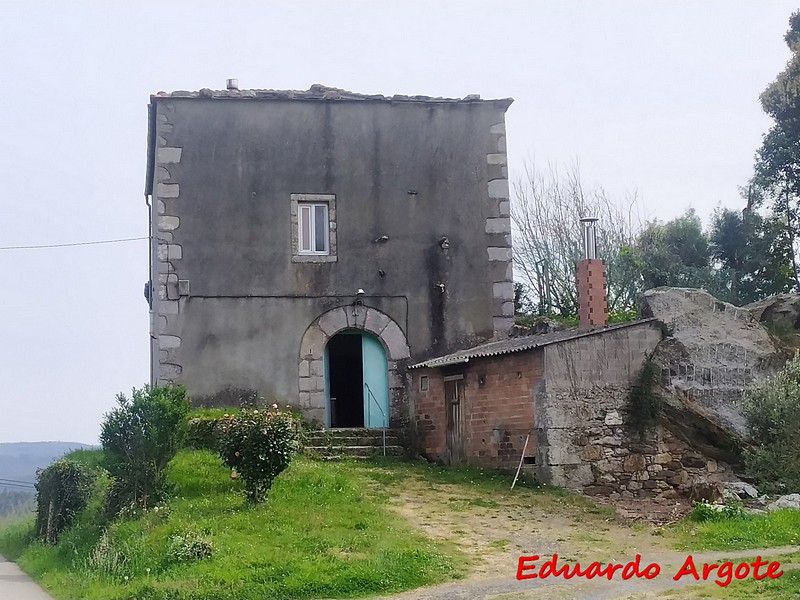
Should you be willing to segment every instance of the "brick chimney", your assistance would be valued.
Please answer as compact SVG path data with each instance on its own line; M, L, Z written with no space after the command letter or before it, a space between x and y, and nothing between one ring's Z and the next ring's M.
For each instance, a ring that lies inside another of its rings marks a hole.
M589 217L581 219L583 248L583 256L576 264L576 271L578 302L578 312L579 326L582 330L606 326L608 322L608 316L606 292L607 284L604 260L597 258L596 233L596 223L598 219Z

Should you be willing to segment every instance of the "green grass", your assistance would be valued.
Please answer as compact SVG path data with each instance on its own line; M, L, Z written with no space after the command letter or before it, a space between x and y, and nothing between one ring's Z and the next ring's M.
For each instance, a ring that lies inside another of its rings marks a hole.
M734 580L727 586L709 585L697 586L663 593L662 597L693 598L721 598L735 600L797 600L800 595L800 569L785 569L783 575L775 579L768 578L758 581L749 578L745 580ZM695 595L688 596L686 592L691 592Z
M531 497L518 492L523 490L536 494L539 509L557 511L565 507L577 509L581 513L609 518L613 518L615 510L610 506L599 504L587 496L581 495L564 488L546 485L529 478L522 477L516 481L514 490L510 489L515 476L507 471L466 465L446 467L425 462L416 462L388 461L384 463L392 468L381 471L374 467L367 475L382 483L400 482L412 475L425 480L430 487L452 485L457 485L474 493L474 497L465 496L460 499L462 504L487 508L497 508L505 504L514 503L517 498ZM574 518L580 519L579 513Z
M489 544L491 548L499 550L505 550L511 543L511 541L507 539L502 538L494 540Z
M198 418L204 418L215 419L223 417L226 414L233 415L241 413L241 409L236 407L223 408L217 407L213 407L211 408L194 408L187 417L187 419Z
M384 507L386 498L370 484L369 467L355 468L349 463L321 463L299 456L274 484L265 503L253 507L245 503L240 481L231 481L229 472L212 453L205 451L182 451L170 465L169 478L175 489L171 501L132 519L111 524L102 539L98 496L54 548L35 543L26 547L30 521L0 530L0 551L17 562L59 600L126 600L137 598L152 600L259 600L266 598L345 598L404 590L462 576L461 557L454 547L433 542L410 528ZM210 540L213 545L212 558L180 563L168 549L174 535L192 535Z
M775 547L793 545L800 543L800 510L782 509L762 515L749 515L716 521L697 522L687 518L676 525L675 530L678 535L678 550L733 550L765 547Z
M423 461L409 462L391 458L381 458L371 463L362 463L368 476L378 482L384 484L400 483L412 475L422 477L432 485L459 485L468 486L478 492L497 492L508 493L514 478L513 474L496 469L465 465L447 467ZM580 497L562 488L547 486L527 478L520 478L517 482L515 488L540 491L559 496L579 498Z

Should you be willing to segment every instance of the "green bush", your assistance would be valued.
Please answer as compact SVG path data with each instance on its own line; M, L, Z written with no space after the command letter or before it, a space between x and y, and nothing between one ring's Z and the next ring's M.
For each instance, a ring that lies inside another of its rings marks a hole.
M90 497L95 479L93 472L87 467L69 459L60 459L37 473L36 491L37 515L35 526L35 536L49 544L55 544L60 534L71 524L77 513L85 508Z
M191 408L183 387L163 386L150 388L134 389L130 399L121 393L117 398L118 407L107 413L101 428L100 440L105 453L104 465L114 480L109 491L106 507L108 516L115 516L126 506L140 507L146 509L148 505L154 505L166 492L165 467L182 445L186 430L186 416Z
M800 490L800 353L793 357L776 376L746 390L742 401L742 411L747 423L748 431L756 447L745 451L745 464L748 472L767 488L795 491Z
M194 449L201 450L205 449L217 452L218 448L216 433L219 418L203 416L189 418L187 425L186 447Z
M739 519L745 519L750 517L741 504L733 502L727 502L721 505L710 504L706 502L695 502L690 515L691 519L698 522L712 522Z
M635 308L630 308L628 309L619 309L610 311L608 315L608 323L610 324L625 323L640 319L639 311Z
M233 470L233 477L241 476L244 482L246 496L249 501L254 503L264 500L273 481L289 464L294 453L299 448L300 424L290 411L279 411L276 404L270 410L245 409L238 415L226 415L221 418L219 424L219 453L225 464Z

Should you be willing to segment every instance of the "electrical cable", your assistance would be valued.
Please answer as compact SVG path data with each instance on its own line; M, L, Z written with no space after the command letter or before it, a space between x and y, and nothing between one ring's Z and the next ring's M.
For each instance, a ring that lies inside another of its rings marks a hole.
M4 487L16 489L34 490L37 489L33 486L17 484L0 482L0 487Z
M0 482L13 483L18 484L31 485L31 486L35 485L33 482L17 480L13 479L4 478L0 478Z
M90 245L107 244L125 242L146 240L151 239L147 236L142 237L122 238L118 239L102 240L57 244L29 245L0 247L0 250L16 250L39 249L61 248L66 247L83 246Z

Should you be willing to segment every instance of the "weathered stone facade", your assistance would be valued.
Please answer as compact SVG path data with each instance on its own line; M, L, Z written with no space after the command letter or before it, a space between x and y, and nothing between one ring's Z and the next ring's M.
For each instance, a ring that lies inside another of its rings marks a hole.
M318 345L310 355L302 347L312 338L324 345L334 334L326 327L357 305L365 320L347 321L341 329L372 334L385 350L393 423L408 413L401 408L406 381L400 364L410 356L421 359L502 335L512 325L513 295L505 118L511 99L483 100L474 95L458 99L357 94L316 85L306 91L237 90L160 93L150 97L146 195L151 201L150 234L151 383L183 383L193 397L216 397L227 389L253 390L266 399L301 406L312 419L326 412L326 375ZM325 250L299 251L299 204L324 204L328 221Z

